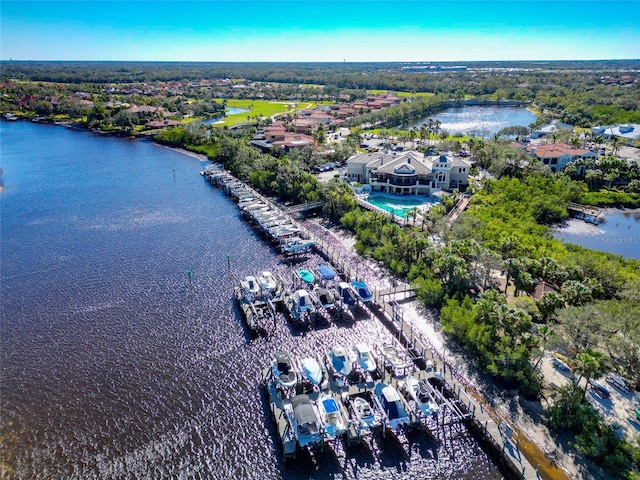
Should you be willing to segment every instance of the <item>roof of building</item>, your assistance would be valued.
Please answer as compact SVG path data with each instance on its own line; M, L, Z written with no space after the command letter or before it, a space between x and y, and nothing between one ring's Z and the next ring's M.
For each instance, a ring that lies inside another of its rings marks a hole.
M527 150L539 158L558 158L566 155L573 156L594 156L595 154L586 149L576 148L566 144L558 143L552 143L554 144L531 145L527 147Z
M597 133L603 135L621 137L633 140L640 138L640 124L622 124L624 125L608 126L601 126L593 127L592 130Z

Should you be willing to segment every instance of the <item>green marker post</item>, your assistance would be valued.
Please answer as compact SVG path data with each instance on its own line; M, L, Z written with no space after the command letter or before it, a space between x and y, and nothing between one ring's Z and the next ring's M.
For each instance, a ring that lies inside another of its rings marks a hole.
M189 283L190 288L192 285L191 278L192 272L190 271L187 272Z

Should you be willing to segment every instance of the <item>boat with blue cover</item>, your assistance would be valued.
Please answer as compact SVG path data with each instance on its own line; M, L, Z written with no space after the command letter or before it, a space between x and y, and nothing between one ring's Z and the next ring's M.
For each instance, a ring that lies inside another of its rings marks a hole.
M325 283L331 282L335 280L337 276L336 272L329 265L325 264L320 264L317 268L319 275L320 279Z
M366 283L361 281L355 281L350 283L356 293L357 298L363 303L367 303L372 301L373 297L372 293Z

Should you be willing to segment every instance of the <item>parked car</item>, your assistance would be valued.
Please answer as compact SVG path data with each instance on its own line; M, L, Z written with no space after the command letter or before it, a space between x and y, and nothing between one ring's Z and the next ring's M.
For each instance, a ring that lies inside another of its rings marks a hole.
M615 386L624 391L632 391L634 386L631 382L620 375L612 372L607 375L606 378L607 382Z
M606 152L605 148L600 148L599 153L601 155L605 155L606 153Z
M609 398L611 394L611 391L603 384L594 380L589 380L589 383L593 391L597 394L602 398Z

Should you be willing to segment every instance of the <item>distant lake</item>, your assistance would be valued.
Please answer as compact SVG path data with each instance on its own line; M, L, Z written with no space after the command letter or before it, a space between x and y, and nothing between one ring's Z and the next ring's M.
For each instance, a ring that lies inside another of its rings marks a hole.
M570 219L564 227L554 229L553 233L556 238L588 248L595 250L599 250L621 255L627 258L640 259L640 209L634 210L626 210L608 209L604 211L606 222L598 225L590 224L578 219Z
M234 107L228 107L225 111L227 115L232 115L244 113L250 110L241 108ZM206 125L210 125L219 121L225 117L222 115L217 115L219 116L211 117L201 122Z
M525 108L520 107L492 106L466 106L449 108L438 114L428 116L410 124L408 128L415 126L418 128L432 118L441 122L441 131L447 131L451 134L457 134L477 136L486 138L491 137L500 130L509 126L528 126L536 120L537 116Z

